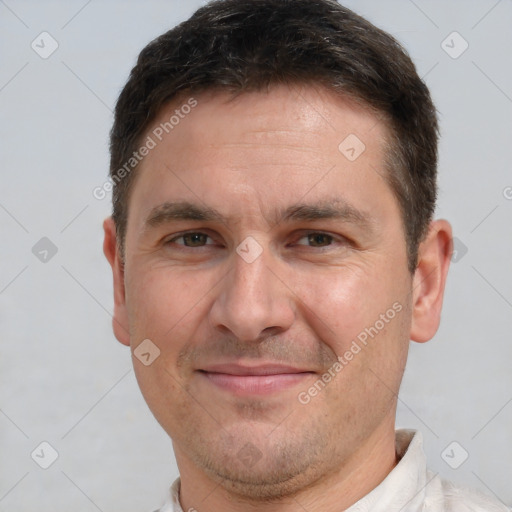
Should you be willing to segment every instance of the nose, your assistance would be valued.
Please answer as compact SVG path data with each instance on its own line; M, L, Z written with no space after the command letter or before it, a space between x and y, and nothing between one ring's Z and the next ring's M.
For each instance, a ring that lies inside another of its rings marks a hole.
M230 331L240 342L260 341L265 338L286 331L293 323L295 316L293 305L293 294L284 281L277 273L277 265L272 261L275 257L265 249L257 259L249 263L235 252L232 257L232 268L219 285L219 290L210 311L210 320L214 327L225 332Z

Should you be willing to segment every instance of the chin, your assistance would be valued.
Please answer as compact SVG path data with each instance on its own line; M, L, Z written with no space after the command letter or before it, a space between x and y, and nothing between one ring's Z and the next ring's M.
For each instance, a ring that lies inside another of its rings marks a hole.
M257 436L240 435L220 436L209 443L199 445L196 443L192 449L194 453L190 453L196 466L200 467L217 483L230 493L246 501L274 501L293 496L314 484L325 477L332 463L325 445L318 446L310 439L303 439L302 443L291 444L288 439L273 445L268 443L268 434L260 436L262 441L255 440ZM257 444L266 448L259 451ZM248 440L253 439L254 443Z

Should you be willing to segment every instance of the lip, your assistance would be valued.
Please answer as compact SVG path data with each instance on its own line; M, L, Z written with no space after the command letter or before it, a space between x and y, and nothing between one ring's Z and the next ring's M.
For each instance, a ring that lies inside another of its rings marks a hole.
M275 393L287 389L296 385L315 372L312 371L293 367L273 364L269 364L256 366L249 366L233 364L220 364L208 366L197 371L199 375L210 383L223 390L228 391L238 396L245 395L263 395Z
M268 375L291 374L311 372L311 370L297 368L290 366L278 364L267 364L251 366L247 365L229 363L210 365L200 369L200 370L208 373L218 373L242 376L261 376Z

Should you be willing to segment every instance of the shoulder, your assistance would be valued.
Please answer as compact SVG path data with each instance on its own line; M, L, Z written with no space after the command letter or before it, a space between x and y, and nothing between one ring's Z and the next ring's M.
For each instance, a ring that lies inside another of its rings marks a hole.
M427 503L431 508L427 506L426 510L442 510L446 512L512 512L512 509L506 506L499 500L474 489L453 483L453 482L439 478L431 473L433 486L431 486L426 498Z

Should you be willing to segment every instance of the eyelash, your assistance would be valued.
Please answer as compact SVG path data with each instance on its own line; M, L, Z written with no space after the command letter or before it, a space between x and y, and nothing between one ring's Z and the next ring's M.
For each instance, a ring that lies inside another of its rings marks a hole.
M299 244L301 245L313 248L322 249L332 246L335 242L346 244L350 243L350 241L341 235L337 236L321 231L306 231L308 232L303 232L297 241L316 235L320 235L328 238L330 243L326 245L315 246L311 245ZM164 241L164 245L168 245L172 244L188 235L203 235L211 240L215 240L209 234L201 231L187 231ZM216 244L212 243L196 246L188 246L183 243L177 245L186 249L183 250L202 248Z
M207 237L212 240L214 239L211 236L206 233L198 231L188 231L190 232L185 232L173 237L165 242L165 245L171 244L177 240L182 239L188 235L203 235ZM186 244L176 244L178 245L189 248L193 248L195 247L191 247L184 245ZM212 244L204 244L207 245L214 245ZM202 246L198 246L200 247L204 247L204 245Z

